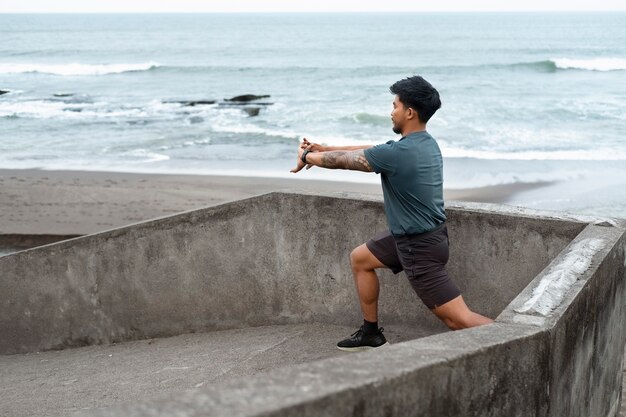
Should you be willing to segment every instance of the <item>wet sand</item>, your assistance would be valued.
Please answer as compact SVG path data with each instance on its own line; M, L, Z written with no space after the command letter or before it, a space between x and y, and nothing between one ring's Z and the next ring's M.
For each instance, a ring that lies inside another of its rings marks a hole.
M154 218L274 191L305 192L351 192L382 196L381 186L377 184L309 180L303 179L192 175L146 174L80 171L11 170L2 169L0 173L0 235L15 234L27 234L74 235L94 233ZM499 203L505 203L516 193L543 186L547 183L502 185L462 190L444 190L445 200L458 200Z

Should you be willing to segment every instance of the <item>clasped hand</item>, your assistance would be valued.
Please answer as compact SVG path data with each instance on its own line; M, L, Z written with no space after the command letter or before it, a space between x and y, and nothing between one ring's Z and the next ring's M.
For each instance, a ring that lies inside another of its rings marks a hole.
M309 142L306 138L303 138L302 143L299 144L297 155L297 164L295 168L289 171L295 173L299 172L302 168L306 167L307 170L314 166L311 164L305 164L302 160L302 155L305 150L309 150L311 152L318 152L323 151L323 146L318 144Z

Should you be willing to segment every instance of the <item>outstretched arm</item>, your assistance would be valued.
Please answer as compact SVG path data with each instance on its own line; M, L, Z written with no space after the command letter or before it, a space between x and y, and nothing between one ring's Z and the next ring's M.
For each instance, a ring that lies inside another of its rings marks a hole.
M354 170L366 172L374 172L364 155L364 149L359 150L347 151L333 151L312 153L308 153L306 157L306 162L309 164L318 166L329 169L341 169Z
M318 166L330 169L339 169L354 170L366 172L373 172L372 168L365 157L363 149L350 151L308 152L306 156L306 164L302 159L302 155L305 150L303 146L298 149L297 167L290 171L296 173L306 166Z

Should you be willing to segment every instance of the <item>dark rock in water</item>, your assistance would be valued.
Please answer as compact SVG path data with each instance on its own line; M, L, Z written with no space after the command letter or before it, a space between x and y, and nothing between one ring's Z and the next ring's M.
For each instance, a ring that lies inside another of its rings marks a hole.
M164 103L173 103L180 104L186 107L192 107L200 105L212 105L217 103L220 106L224 106L228 107L233 106L240 106L247 105L249 102L264 98L271 97L268 95L264 95L260 96L248 95L237 96L230 99L224 99L224 101L218 103L216 100L175 100L161 101ZM253 102L254 106L265 106L275 104L268 102Z
M246 107L242 109L245 112L251 117L258 116L258 115L260 111L260 107Z
M175 103L180 104L184 106L208 105L211 105L216 103L216 101L214 100L186 100L184 101L163 101L163 103Z
M70 97L74 95L73 93L56 93L52 95L55 97Z
M248 94L244 95L241 95L233 97L229 99L224 99L224 101L229 102L248 102L256 100L270 97L270 95L257 95Z
M252 103L244 102L221 102L217 104L221 107L234 107L245 106L250 104L254 104L254 106L267 106L272 105L275 103L267 102L256 102Z
M195 101L192 101L182 102L183 105L186 106L207 105L211 105L216 103L216 101L214 100L199 100Z
M9 90L0 90L0 95L2 95L6 94L10 92Z

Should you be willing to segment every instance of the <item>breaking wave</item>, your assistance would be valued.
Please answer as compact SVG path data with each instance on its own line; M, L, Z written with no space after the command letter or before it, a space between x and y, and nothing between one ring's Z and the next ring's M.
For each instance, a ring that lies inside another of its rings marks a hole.
M126 64L82 64L78 63L60 64L17 63L0 63L0 74L38 73L66 76L75 75L101 75L147 71L160 67L159 63L149 62L148 63Z
M552 60L557 69L573 69L595 71L613 71L626 70L626 59L618 58L605 58L583 59L576 59L560 58Z
M464 149L442 145L442 153L444 157L451 158L472 158L486 160L512 160L533 161L546 160L569 161L626 161L626 151L609 148L585 149L567 150L569 151L557 150L551 150L521 151L517 152L513 151L490 151L471 149Z
M604 58L582 59L559 58L549 59L549 60L526 63L519 63L509 65L514 68L531 68L539 71L548 72L555 72L559 70L574 70L597 71L603 72L610 71L621 71L626 70L626 59L618 58Z
M157 69L182 73L216 71L229 71L235 69L239 71L263 71L271 68L266 66L256 67L234 68L227 66L166 66L153 62L146 63L100 64L82 64L78 63L58 64L18 63L0 63L0 74L38 73L65 76L86 76L115 74L133 72L143 72ZM542 72L555 72L561 70L614 71L626 71L626 58L599 58L585 59L553 58L547 60L532 62L524 62L508 64L451 65L444 65L409 67L399 67L361 66L342 68L343 70L350 69L356 71L361 75L403 72L420 70L424 71L451 70L456 68L466 70L470 68L515 68L530 69ZM290 72L294 70L303 71L337 70L337 68L313 67L285 67L272 70ZM356 116L357 121L363 123L372 123L367 114L361 113Z

